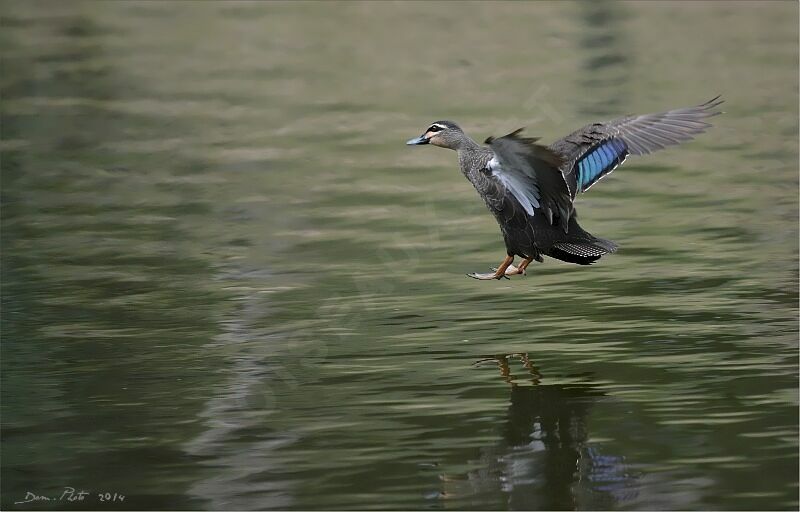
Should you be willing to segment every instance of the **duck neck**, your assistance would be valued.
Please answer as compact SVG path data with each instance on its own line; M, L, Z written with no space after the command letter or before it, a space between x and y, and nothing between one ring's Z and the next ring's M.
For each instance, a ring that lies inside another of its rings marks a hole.
M465 170L471 168L476 160L477 160L482 148L472 139L465 135L456 150L460 167L465 173Z
M480 150L481 146L468 136L464 135L459 142L458 146L454 148L457 152L459 156L460 160L464 155L472 153L478 150Z

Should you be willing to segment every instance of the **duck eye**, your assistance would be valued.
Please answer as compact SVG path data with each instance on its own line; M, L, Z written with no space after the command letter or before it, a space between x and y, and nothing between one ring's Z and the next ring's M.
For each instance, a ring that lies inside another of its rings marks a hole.
M430 132L437 132L442 130L442 128L440 126L436 125L431 125L428 129L427 131Z

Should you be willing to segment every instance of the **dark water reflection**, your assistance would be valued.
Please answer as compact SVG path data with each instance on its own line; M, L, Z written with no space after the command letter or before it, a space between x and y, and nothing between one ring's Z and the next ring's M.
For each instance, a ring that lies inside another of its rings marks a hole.
M0 106L2 336L1 340L2 509L65 509L58 503L14 504L29 492L58 497L66 486L126 494L114 509L796 509L798 476L797 5L789 3L616 3L440 4L326 3L65 3L5 2L2 7ZM525 125L548 141L584 123L624 113L695 103L721 92L729 100L713 131L684 148L632 161L580 201L586 229L621 243L621 252L587 269L547 261L522 280L480 284L462 276L495 262L502 246L494 223L444 151L411 151L401 143L434 118L452 117L480 137ZM113 508L93 500L82 508Z
M492 360L498 364L502 377L510 386L510 402L499 443L481 449L480 461L485 465L480 469L458 477L445 476L442 497L449 499L464 500L475 494L496 493L504 496L504 508L519 510L590 509L615 509L637 496L637 475L630 469L623 455L605 454L602 447L590 441L590 408L607 395L590 384L577 383L548 385L542 382L542 375L527 353L496 356L483 360L479 364ZM519 378L513 375L511 366L518 357L524 375ZM582 376L583 380L591 382L591 376Z

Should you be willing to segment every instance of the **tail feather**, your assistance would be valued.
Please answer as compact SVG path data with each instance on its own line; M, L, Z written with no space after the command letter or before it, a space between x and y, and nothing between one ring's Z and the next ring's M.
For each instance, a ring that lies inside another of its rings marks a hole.
M613 241L592 237L588 235L592 238L582 239L572 239L554 244L549 252L549 256L564 261L584 265L588 265L596 261L605 254L612 253L616 251L618 247Z

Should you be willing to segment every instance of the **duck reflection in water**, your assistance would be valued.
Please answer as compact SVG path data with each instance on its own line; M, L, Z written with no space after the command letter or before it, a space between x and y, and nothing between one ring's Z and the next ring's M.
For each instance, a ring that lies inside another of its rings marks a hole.
M546 509L610 509L637 496L637 476L631 474L623 456L603 454L601 449L589 441L589 410L604 394L588 384L542 384L543 376L526 353L496 355L479 361L475 365L497 364L502 377L510 386L510 404L500 443L481 449L480 461L481 469L472 471L461 477L444 476L443 498L465 499L490 493L501 498L509 509L523 510ZM519 360L525 376L515 376L512 371L512 364Z

